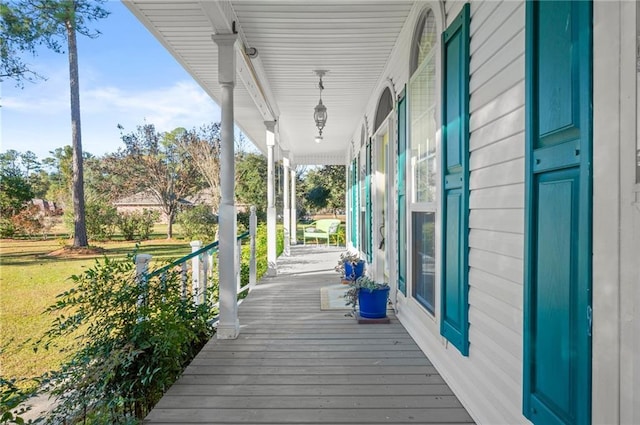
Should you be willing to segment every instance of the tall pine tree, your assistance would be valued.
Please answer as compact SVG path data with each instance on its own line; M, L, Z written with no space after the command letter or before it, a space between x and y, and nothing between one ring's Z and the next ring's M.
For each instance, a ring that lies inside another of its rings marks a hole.
M84 204L84 188L81 133L77 33L94 39L99 35L98 31L90 29L89 24L100 19L107 17L109 13L101 7L105 0L11 0L0 3L0 29L4 35L0 39L0 80L11 78L20 86L24 80L32 80L40 76L26 65L19 55L29 53L35 56L38 46L43 45L56 52L61 53L68 52L69 68L73 163L72 201L74 212L74 247L86 247L88 243L86 232Z

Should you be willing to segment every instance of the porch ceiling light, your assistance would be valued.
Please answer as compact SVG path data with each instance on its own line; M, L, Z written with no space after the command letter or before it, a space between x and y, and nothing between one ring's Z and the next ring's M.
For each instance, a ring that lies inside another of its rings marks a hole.
M322 132L326 124L327 118L327 108L323 104L321 96L324 89L322 78L328 71L322 70L314 71L319 78L319 82L318 87L320 92L320 96L319 103L315 106L314 111L314 120L319 132L318 137L317 135L314 142L319 143L323 140L322 136Z

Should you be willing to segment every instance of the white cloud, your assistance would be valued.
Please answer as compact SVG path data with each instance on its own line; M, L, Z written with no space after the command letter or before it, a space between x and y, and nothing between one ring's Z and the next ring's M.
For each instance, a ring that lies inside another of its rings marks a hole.
M122 146L118 124L123 125L125 134L134 130L138 124L153 123L158 131L170 131L178 127L192 128L220 120L220 109L213 101L194 81L179 81L172 84L128 91L112 86L99 86L82 90L80 95L83 147L85 151L98 155L114 151ZM2 138L1 149L31 150L43 158L48 151L70 143L70 116L68 86L68 79L55 80L53 76L47 81L34 86L25 86L25 90L4 90L10 94L2 99Z
M220 109L196 83L188 81L180 81L170 86L139 91L126 92L121 89L113 87L101 87L84 92L81 100L84 114L99 114L108 113L109 118L117 118L117 123L132 125L141 124L145 121L154 124L159 131L167 131L179 126L190 128L214 121L220 121Z
M35 113L51 115L64 111L69 111L69 82L68 71L57 69L48 71L46 80L38 80L33 83L29 82L25 82L23 88L15 87L10 80L3 82L3 95L1 103L3 110L15 111L22 113Z

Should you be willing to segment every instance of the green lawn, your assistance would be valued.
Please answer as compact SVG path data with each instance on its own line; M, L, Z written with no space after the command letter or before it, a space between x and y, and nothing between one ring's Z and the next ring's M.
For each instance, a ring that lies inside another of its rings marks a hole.
M48 327L53 318L43 311L54 302L57 295L70 288L71 282L68 278L72 275L81 273L93 264L101 255L77 257L48 255L71 241L58 239L38 240L0 240L0 375L6 378L32 378L56 367L64 360L65 354L55 350L33 352L32 342L39 338ZM139 252L153 255L154 260L161 261L178 258L191 252L189 241L180 238L179 234L172 240L166 240L166 225L156 225L151 240L140 243ZM114 241L110 242L91 242L91 246L98 246L105 250L104 255L121 258L132 252L135 246L135 242ZM302 225L297 225L297 232L302 243ZM173 231L180 232L180 226L175 226Z
M56 295L70 288L71 282L68 278L72 275L81 273L101 256L86 256L75 258L67 255L61 257L46 255L61 248L61 241L53 239L41 241L37 240L0 240L0 375L9 378L31 378L58 366L65 356L57 350L39 351L34 353L31 342L39 338L48 327L52 317L42 312L55 301ZM154 260L163 261L170 258L175 259L187 254L191 251L188 241L161 239L167 226L158 226L154 235L157 239L141 242L139 252L153 255ZM101 243L95 242L90 244L105 249L104 255L123 258L134 249L135 243L118 241Z

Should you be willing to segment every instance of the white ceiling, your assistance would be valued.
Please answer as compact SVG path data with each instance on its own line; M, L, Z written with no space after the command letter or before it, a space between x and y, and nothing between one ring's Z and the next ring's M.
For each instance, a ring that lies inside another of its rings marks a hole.
M247 90L244 79L238 77L235 93L235 119L237 124L262 152L266 151L265 138L265 113L271 110L278 120L280 145L292 158L295 164L343 164L353 135L358 134L366 105L378 81L413 3L408 1L284 1L206 1L124 0L125 4L212 97L217 103L220 95L217 77L217 48L210 36L216 32L228 32L234 20L241 43L258 49L258 58L250 60L263 94L261 110L254 100L256 90ZM312 113L319 97L318 79L314 72L317 68L330 71L323 79L325 88L321 96L328 111L328 121L323 133L324 141L318 145L313 140L317 133ZM239 75L249 75L245 66ZM244 64L240 59L237 66L242 69Z

